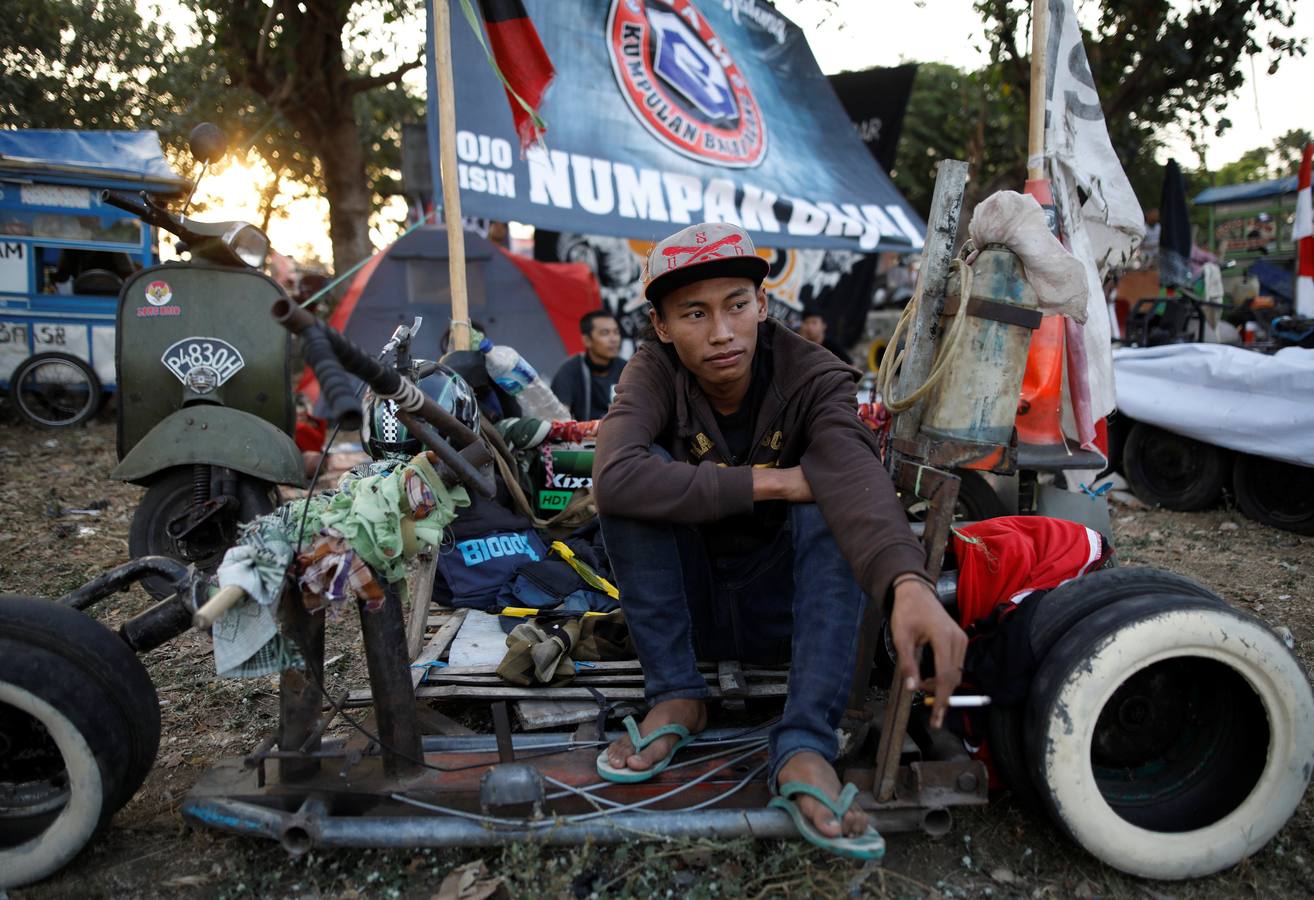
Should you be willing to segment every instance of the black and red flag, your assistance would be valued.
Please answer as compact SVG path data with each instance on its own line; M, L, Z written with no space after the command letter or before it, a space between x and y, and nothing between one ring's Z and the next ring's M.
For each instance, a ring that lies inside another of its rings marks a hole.
M504 84L522 149L536 144L546 129L546 124L537 111L555 74L554 68L521 0L479 0L479 7L486 25L491 48L484 46L494 70ZM465 14L476 34L482 36L469 0L462 0Z

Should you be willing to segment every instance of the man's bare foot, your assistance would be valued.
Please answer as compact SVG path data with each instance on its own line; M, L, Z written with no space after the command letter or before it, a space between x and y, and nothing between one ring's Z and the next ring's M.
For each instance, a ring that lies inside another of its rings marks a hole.
M675 699L661 702L652 708L639 726L639 735L644 736L669 723L683 725L692 735L701 732L706 726L707 717L704 701L688 699ZM668 735L653 742L640 753L635 753L634 746L627 735L612 743L608 749L608 763L615 769L627 768L633 771L647 771L664 758L678 739L675 735Z
M868 817L855 801L840 823L829 808L813 798L802 794L794 794L792 799L802 814L810 820L818 833L828 837L838 837L842 835L846 837L858 837L865 833L868 826ZM790 757L776 776L779 786L794 781L806 783L819 788L833 800L838 799L842 786L833 767L819 754L805 750Z

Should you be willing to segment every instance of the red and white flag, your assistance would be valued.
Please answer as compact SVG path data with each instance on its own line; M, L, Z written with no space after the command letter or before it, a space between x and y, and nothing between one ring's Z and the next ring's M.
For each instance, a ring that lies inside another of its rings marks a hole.
M547 127L539 112L545 94L555 75L555 71L522 0L479 0L478 4L487 28L491 48L485 47L495 71L505 87L522 150L538 143ZM468 0L462 0L466 15L482 44L482 38Z
M1314 318L1314 190L1311 186L1311 171L1314 158L1314 142L1309 142L1305 147L1299 175L1299 184L1293 228L1293 238L1297 245L1296 315Z

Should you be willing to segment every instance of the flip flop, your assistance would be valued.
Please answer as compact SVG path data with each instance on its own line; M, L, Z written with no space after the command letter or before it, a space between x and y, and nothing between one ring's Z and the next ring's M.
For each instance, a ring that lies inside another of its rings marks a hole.
M674 723L663 726L655 730L645 737L641 737L638 726L632 716L627 716L623 723L636 752L640 752L655 741L666 736L675 735L679 738L665 757L650 769L639 771L626 768L614 768L608 761L608 754L605 749L597 758L596 766L599 776L608 781L619 783L636 783L648 780L667 768L676 752L695 739L684 725Z
M769 802L769 807L782 809L789 814L801 836L814 845L842 856L862 860L881 860L885 852L885 840L874 827L869 826L865 834L859 837L827 837L816 830L810 819L801 812L792 798L798 794L804 794L813 798L831 810L837 820L842 820L858 795L858 788L852 784L846 784L837 800L832 800L819 788L803 782L790 782L779 787L778 795Z

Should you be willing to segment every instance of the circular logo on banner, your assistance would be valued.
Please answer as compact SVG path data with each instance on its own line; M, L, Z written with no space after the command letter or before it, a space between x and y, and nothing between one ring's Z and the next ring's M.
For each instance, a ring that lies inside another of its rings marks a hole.
M613 70L625 99L642 124L665 145L697 161L730 167L749 167L761 164L766 148L766 131L759 107L748 84L724 45L690 0L613 0L608 21L608 44Z
M167 282L157 280L148 284L145 289L145 298L147 302L154 306L162 306L168 304L172 298L171 289Z

